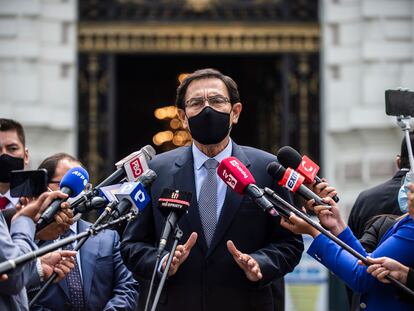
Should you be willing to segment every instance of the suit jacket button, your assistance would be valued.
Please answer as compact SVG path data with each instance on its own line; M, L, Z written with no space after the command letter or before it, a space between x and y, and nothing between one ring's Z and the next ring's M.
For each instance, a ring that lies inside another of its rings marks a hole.
M362 310L363 309L367 308L367 305L366 304L362 302L361 304L360 302L360 306Z

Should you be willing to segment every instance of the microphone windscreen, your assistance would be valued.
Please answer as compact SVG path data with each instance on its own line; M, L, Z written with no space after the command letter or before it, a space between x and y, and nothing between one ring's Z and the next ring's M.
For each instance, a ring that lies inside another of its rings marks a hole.
M60 190L64 187L71 189L70 197L75 197L80 194L80 192L84 189L88 182L89 178L89 176L87 172L84 168L80 167L74 167L69 170L63 177L60 183Z
M281 148L280 148L277 154L278 161L285 167L289 167L295 169L299 166L302 160L302 156L293 148L289 146L285 146Z
M150 145L147 145L143 147L142 150L148 162L149 161L153 159L156 154L156 152L154 148Z
M254 184L256 183L254 178L248 169L244 165L241 161L234 157L229 157L222 160L217 169L217 173L222 180L230 187L236 192L240 194L243 194L246 187L250 184Z
M286 171L286 169L280 164L276 162L272 162L270 163L269 163L266 169L268 174L277 181L279 182L283 177Z
M148 169L142 174L142 175L138 177L138 181L146 188L149 188L153 182L154 182L157 177L157 175L154 170Z

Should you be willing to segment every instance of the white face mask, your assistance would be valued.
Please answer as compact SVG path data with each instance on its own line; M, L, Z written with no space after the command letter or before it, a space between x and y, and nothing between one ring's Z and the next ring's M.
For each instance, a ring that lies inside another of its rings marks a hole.
M409 171L404 178L404 180L403 184L400 189L398 195L398 202L400 209L402 213L407 213L408 211L408 192L410 191L408 187L409 184L414 181L414 172L410 171Z

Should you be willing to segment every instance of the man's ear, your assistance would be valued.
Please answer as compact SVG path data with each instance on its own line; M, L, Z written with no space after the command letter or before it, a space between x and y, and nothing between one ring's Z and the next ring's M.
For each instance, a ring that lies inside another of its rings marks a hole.
M178 108L177 111L178 116L182 124L184 129L188 129L188 121L184 110L180 108Z
M232 119L232 124L237 124L238 122L239 117L242 110L242 105L239 101L238 103L233 104L232 109L233 114Z
M27 168L28 168L29 164L29 153L28 148L25 148L24 153L24 167Z
M401 159L400 155L397 155L395 161L396 164L398 169L401 169Z

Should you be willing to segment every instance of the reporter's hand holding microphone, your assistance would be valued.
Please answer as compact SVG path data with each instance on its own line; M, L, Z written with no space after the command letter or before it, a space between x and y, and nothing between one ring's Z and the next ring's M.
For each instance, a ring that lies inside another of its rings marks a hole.
M66 199L68 195L58 191L54 191L52 192L46 192L42 194L36 199L23 199L16 209L16 213L11 220L12 224L20 217L26 217L31 219L35 223L36 223L45 209L56 199ZM39 274L41 278L48 278L53 272L57 273L59 277L58 280L63 279L68 272L74 267L74 260L73 258L76 254L76 252L70 251L59 251L50 253L40 258L40 265ZM1 275L0 281L5 281L8 279L6 275Z

